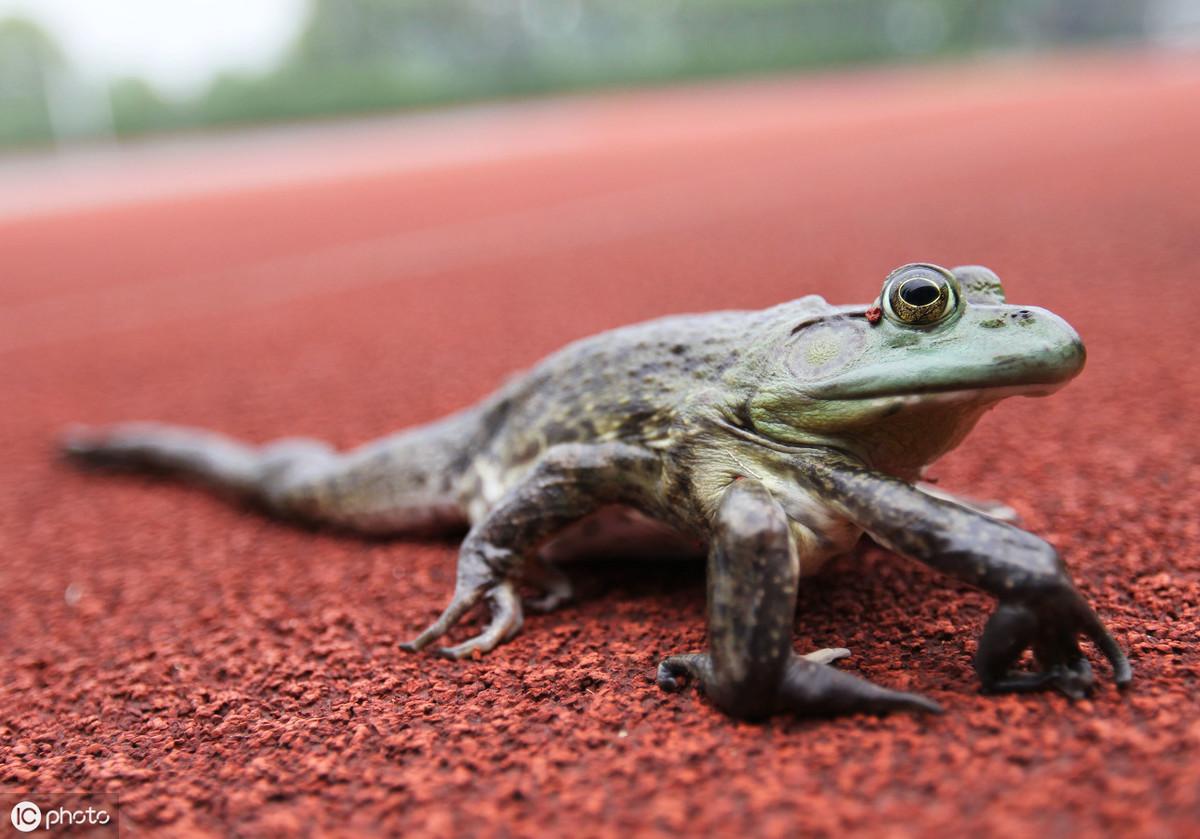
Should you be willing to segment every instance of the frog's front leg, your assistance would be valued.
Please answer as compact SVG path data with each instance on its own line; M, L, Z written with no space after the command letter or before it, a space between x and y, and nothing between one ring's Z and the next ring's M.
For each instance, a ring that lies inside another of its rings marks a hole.
M492 618L483 633L461 644L440 650L441 654L456 660L477 652L487 652L517 634L523 622L523 609L514 585L537 560L536 550L547 540L568 525L608 504L625 504L652 513L654 488L662 470L659 459L643 449L620 443L558 445L546 451L524 479L506 492L493 509L471 529L460 548L453 599L438 619L417 637L401 647L417 652L446 634L467 612L485 598L491 606ZM544 569L534 568L534 576L540 576L551 600L562 593L562 580L546 585Z
M817 491L834 508L868 532L878 543L991 593L1000 601L980 640L974 664L987 692L1013 692L1054 688L1074 699L1083 696L1092 687L1092 671L1077 642L1080 635L1090 638L1112 665L1115 682L1122 687L1131 680L1131 670L1125 655L1074 585L1055 549L1037 536L954 503L935 498L908 484L838 458L814 458L795 465L798 477ZM1033 649L1040 672L1018 672L1011 670L1026 649Z
M921 696L890 690L832 668L826 663L847 654L844 650L826 650L806 657L794 654L791 640L801 562L783 509L759 481L743 478L734 482L724 493L717 513L708 564L709 653L670 657L660 665L657 684L665 690L678 690L683 676L698 682L709 699L729 715L753 720L781 712L811 715L887 711L901 709L939 711L937 704Z

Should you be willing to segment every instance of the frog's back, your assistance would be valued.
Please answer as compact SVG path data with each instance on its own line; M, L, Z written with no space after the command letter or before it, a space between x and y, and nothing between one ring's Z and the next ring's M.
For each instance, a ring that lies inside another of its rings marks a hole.
M653 447L667 438L679 405L698 390L715 386L738 357L740 340L758 312L729 311L695 315L678 315L611 330L567 345L506 387L503 422L494 425L495 434L487 456L500 467L511 468L530 462L551 446L570 442L625 441Z

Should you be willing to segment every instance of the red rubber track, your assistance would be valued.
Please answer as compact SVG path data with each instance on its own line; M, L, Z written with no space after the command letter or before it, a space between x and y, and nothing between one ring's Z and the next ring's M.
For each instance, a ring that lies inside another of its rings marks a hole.
M757 82L621 94L332 127L95 154L74 168L42 161L11 165L0 227L0 645L0 781L7 790L119 790L128 835L763 835L1194 836L1200 819L1200 425L1200 60L1131 55ZM945 716L733 723L692 693L664 695L651 682L660 657L705 646L702 566L612 561L571 569L582 598L553 615L529 617L521 637L481 661L456 663L402 653L395 645L431 620L451 593L454 545L369 541L290 529L182 486L77 474L54 462L50 443L66 422L151 418L209 426L256 440L303 433L349 445L459 408L569 339L668 312L763 306L813 292L837 302L867 302L891 267L914 260L987 263L1005 278L1010 300L1045 306L1070 319L1088 342L1088 369L1056 397L1003 404L935 472L945 487L1006 500L1058 548L1134 663L1135 685L1119 695L1100 660L1093 699L981 696L969 663L990 599L874 547L805 583L796 620L797 649L847 645L846 667L885 684L924 692L946 706Z

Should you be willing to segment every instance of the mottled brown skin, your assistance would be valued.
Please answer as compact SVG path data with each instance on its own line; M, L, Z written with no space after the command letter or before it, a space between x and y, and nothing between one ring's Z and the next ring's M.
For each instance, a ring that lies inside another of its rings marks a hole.
M974 504L931 494L915 484L926 465L961 441L981 414L1005 396L1048 394L1083 367L1083 346L1069 326L1048 311L1007 306L997 277L985 268L913 265L892 272L878 301L886 319L867 318L867 307L834 307L813 296L761 311L671 317L606 333L569 345L470 410L341 455L319 441L287 440L256 448L204 431L141 423L70 433L63 448L77 462L179 473L258 503L275 514L375 533L402 533L467 523L452 600L437 621L405 646L420 651L440 639L481 600L489 604L492 619L480 635L440 651L453 659L489 651L521 630L523 610L517 584L534 583L546 594L523 605L551 609L569 598L569 585L550 559L576 523L625 510L624 520L663 523L684 542L709 546L709 652L666 659L658 683L667 690L694 679L715 705L734 716L757 719L775 713L822 714L899 709L938 710L930 699L877 686L829 666L844 650L795 655L790 636L799 579L868 534L883 545L986 590L1000 601L980 640L976 666L986 691L1052 689L1080 697L1093 686L1090 666L1077 645L1080 634L1096 642L1122 686L1132 677L1124 656L1077 591L1052 546ZM1031 647L1039 664L1037 672L1014 672L1012 666Z

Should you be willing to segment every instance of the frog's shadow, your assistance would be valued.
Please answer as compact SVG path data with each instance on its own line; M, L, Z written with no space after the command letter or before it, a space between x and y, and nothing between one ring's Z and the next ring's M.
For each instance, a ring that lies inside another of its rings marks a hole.
M834 637L840 629L862 629L864 615L887 613L917 615L949 582L920 565L893 554L864 537L851 552L835 559L818 572L801 580L798 592L795 625L798 632ZM691 626L698 620L703 624L706 607L706 570L703 556L637 557L616 556L577 558L558 565L572 582L573 599L558 611L577 609L585 611L616 604L636 604L658 613L662 603L669 604L668 613Z
M798 631L826 631L854 623L862 613L920 608L938 588L956 583L940 580L930 570L889 553L864 536L851 552L835 559L817 573L800 581L795 624ZM670 603L669 612L683 622L703 621L705 610L705 559L698 553L650 554L592 553L570 558L557 565L571 580L573 597L555 611L556 615L576 609L585 611L607 601L649 605L656 601ZM399 536L369 533L270 514L258 504L218 493L208 495L215 503L258 516L267 515L269 521L284 528L375 546L423 545L444 548L457 546L466 534L466 527L455 526ZM163 476L116 469L117 476L135 483L193 493L196 487L162 480ZM857 615L849 614L840 606L853 601ZM961 594L974 591L963 585Z
M862 615L902 611L915 615L947 586L968 597L974 589L941 577L924 566L893 554L864 535L851 552L832 559L823 569L800 580L794 625L798 633L834 637L840 629L861 628ZM706 561L703 553L684 551L647 552L584 551L554 564L571 580L572 598L554 610L552 615L568 615L618 604L658 616L664 611L688 626L704 625L706 610ZM282 526L374 546L420 545L456 549L467 533L467 528L457 526L401 536L372 534L299 520L281 521ZM535 597L538 590L523 584L524 592Z
M555 615L595 609L602 604L637 604L636 611L661 612L660 604L669 604L668 613L689 625L706 620L706 560L702 553L675 551L656 554L637 550L632 553L584 551L554 564L571 580L572 598L554 610ZM914 608L917 603L928 602L936 589L945 583L923 566L892 554L864 536L851 552L834 559L816 573L800 580L795 624L798 631L829 632L856 622L862 613ZM376 546L423 545L442 548L456 548L468 530L458 527L399 537L367 534L299 521L286 523L311 532ZM853 601L856 614L849 614L842 606ZM538 590L523 584L523 591L535 597Z

